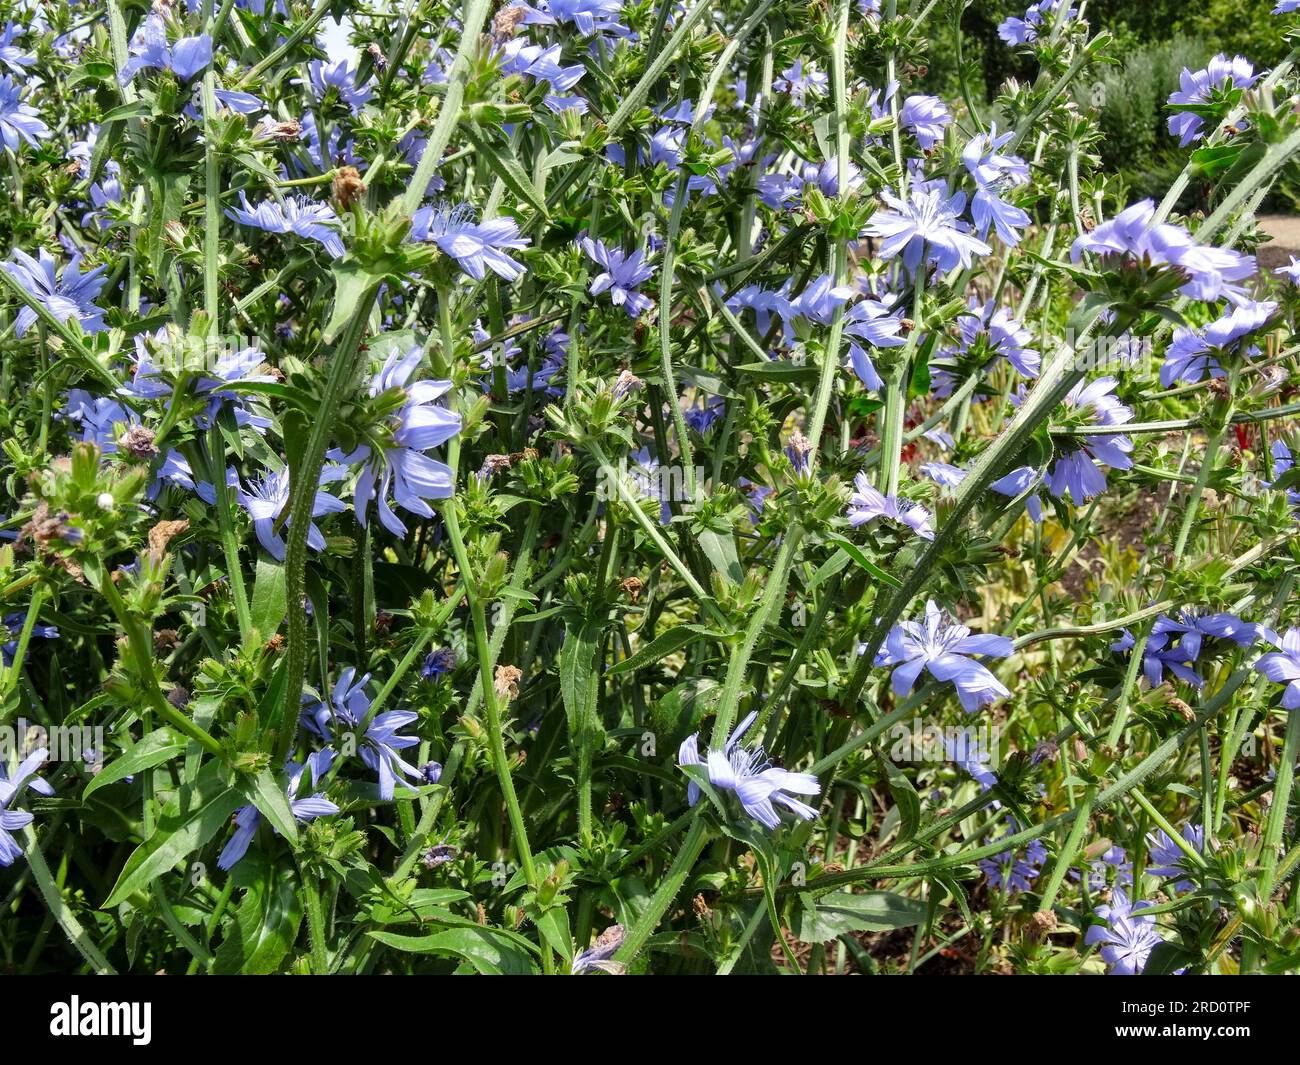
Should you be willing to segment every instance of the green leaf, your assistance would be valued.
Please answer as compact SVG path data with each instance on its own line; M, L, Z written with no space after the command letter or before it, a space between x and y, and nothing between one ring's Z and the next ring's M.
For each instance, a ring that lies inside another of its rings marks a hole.
M1293 488L1300 484L1300 466L1295 466L1280 474L1269 484L1269 488L1274 491L1281 491L1287 489Z
M547 153L543 158L542 171L546 172L558 166L582 161L584 157L580 154L568 150L562 145Z
M573 956L573 943L569 923L567 910L562 906L556 905L545 911L537 921L537 926L542 935L553 950L567 961L571 961Z
M878 581L896 589L903 587L901 582L875 564L868 560L859 547L843 537L831 535L826 539L835 545L870 575Z
M837 550L815 571L805 584L806 590L810 594L816 590L823 582L841 572L851 562L851 557L847 551Z
M906 842L914 837L919 827L921 807L920 798L911 782L902 771L887 758L878 759L887 773L889 790L899 812L900 824L898 843Z
M606 673L614 675L635 670L656 662L698 639L715 637L719 635L704 627L695 625L681 625L668 630L638 649L634 654L610 667Z
M101 118L99 131L91 157L90 164L84 179L90 182L98 181L103 172L105 165L119 145L125 128L125 120L110 121Z
M324 342L332 344L346 325L358 315L368 313L370 300L385 275L363 267L354 260L344 259L334 264L335 293L329 320L323 332Z
M221 776L221 765L215 761L208 761L199 772L192 787L182 788L164 809L151 836L135 850L127 861L103 908L111 908L120 904L204 845L226 825L231 815L246 802L241 790L225 782Z
M567 626L557 661L562 699L566 714L570 740L578 755L580 781L590 780L592 755L599 726L594 711L596 655L604 625L596 621L582 621Z
M462 125L462 130L473 144L477 153L485 159L490 167L510 190L521 200L527 203L545 219L548 213L545 198L536 187L523 168L513 156L503 153L470 121Z
M247 381L235 381L223 385L222 390L263 396L281 401L309 414L318 407L318 401L308 393L292 386L275 382Z
M115 82L116 71L112 63L104 62L86 62L77 70L70 74L67 83L70 88L84 81L99 81L107 83Z
M815 901L806 893L800 895L804 903L795 932L801 941L809 943L827 942L847 932L860 931L884 931L914 926L926 919L926 907L924 903L890 892L876 891L858 895L835 891Z
M1200 955L1192 952L1175 943L1165 942L1156 947L1151 953L1140 975L1171 975L1177 970L1196 964L1201 960Z
M84 801L101 788L166 762L183 753L188 742L168 728L161 728L144 736L93 777L84 790L82 797Z
M929 360L923 350L914 360L908 386L908 396L913 397L929 396L931 388L931 376ZM937 336L933 332L931 336Z
M736 367L736 372L762 379L790 383L812 382L817 380L819 373L816 367L806 363L801 365L791 362L773 360L769 362L748 363Z
M1242 153L1242 144L1230 144L1204 147L1191 152L1191 161L1194 175L1212 180L1232 167Z
M368 933L374 940L399 951L457 958L467 963L480 973L486 975L530 975L533 970L528 954L517 945L490 929L479 927L461 927L421 937L407 936L379 931Z
M215 957L214 972L219 975L268 975L278 971L283 960L293 948L304 915L294 869L287 867L276 867L255 856L247 856L232 874L236 883L247 886Z
M721 376L711 371L691 366L680 366L677 373L683 380L691 383L697 388L710 394L730 399L742 399L741 395L728 386Z
M696 730L702 718L715 707L722 695L722 685L711 677L693 677L682 681L652 705L650 715L650 729L667 749L674 749L687 734Z
M284 789L275 778L268 768L258 773L244 777L243 790L248 799L280 834L296 846L298 838L297 824Z
M1106 293L1094 291L1087 294L1071 313L1066 326L1065 336L1084 337L1102 313L1113 306L1113 301Z
M148 102L140 100L122 104L112 109L100 118L101 125L131 118L149 117L152 113L152 107Z
M723 533L706 528L698 537L699 546L717 571L733 585L739 584L744 578L744 573L739 560L738 551L734 536L731 532Z
M264 642L275 635L287 615L284 566L265 559L258 559L251 608L251 620L257 633Z

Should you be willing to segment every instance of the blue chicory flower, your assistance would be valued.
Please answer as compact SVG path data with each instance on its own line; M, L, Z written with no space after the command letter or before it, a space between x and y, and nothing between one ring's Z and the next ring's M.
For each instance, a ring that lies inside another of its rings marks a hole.
M38 141L50 137L50 130L35 108L21 100L22 87L8 74L0 78L0 143L15 154L19 152L22 142L36 148Z
M799 58L789 67L782 71L772 82L773 90L790 96L796 106L803 107L808 94L820 96L825 94L829 86L829 78L826 73L813 69L810 64L806 72L803 59Z
M698 732L689 736L679 747L679 766L707 766L710 782L719 789L734 791L748 815L770 830L779 826L780 818L774 804L782 805L804 820L815 819L816 809L786 793L817 795L821 791L817 778L811 774L791 772L769 764L761 747L746 748L739 742L758 717L756 710L747 715L733 730L722 751L710 749L702 760L698 750ZM688 786L688 804L694 807L700 796L699 786L692 780Z
M171 70L181 81L188 81L207 68L213 58L213 42L208 34L182 37L173 45L168 45L165 20L155 11L151 11L135 33L128 45L129 58L118 74L119 84L126 85L140 70L151 69Z
M398 734L399 729L417 720L419 715L410 711L388 711L378 714L370 721L361 735L357 734L370 709L371 701L364 691L371 674L357 678L354 667L348 667L341 672L332 690L329 703L309 701L303 709L303 726L332 745L309 759L313 774L313 784L328 770L338 752L335 748L347 736L353 737L362 760L377 775L380 798L386 801L393 799L398 774L419 782L425 781L421 770L403 760L398 752L419 744L418 738Z
M423 662L420 673L422 679L429 681L434 681L451 672L456 667L456 654L450 647L443 647L430 653Z
M1257 267L1255 257L1242 254L1231 249L1200 245L1184 228L1166 223L1155 223L1155 203L1148 199L1134 204L1075 240L1071 249L1071 259L1077 263L1085 251L1108 257L1127 257L1156 266L1166 266L1179 270L1187 280L1180 290L1185 295L1197 300L1214 301L1226 296L1237 300L1246 298L1244 289L1237 283L1255 275Z
M1008 189L1029 183L1028 164L1020 157L1001 154L1000 149L1015 135L1010 132L997 136L995 126L987 133L979 134L968 143L962 154L963 163L974 178L977 188L971 204L971 215L975 223L975 229L981 238L986 237L991 225L1005 244L1012 247L1018 245L1022 231L1031 221L1029 214L1021 208L1007 202L1002 195Z
M8 614L0 622L0 626L9 637L0 646L0 659L6 667L12 665L17 651L18 639L27 621L27 612ZM30 633L33 638L54 639L60 638L58 627L35 622Z
M370 81L358 86L356 79L359 71L353 68L346 57L330 63L320 60L312 60L308 66L308 83L317 99L322 101L331 90L335 90L340 100L355 113L359 113L373 95L374 87Z
M472 221L473 211L467 204L453 207L422 207L412 217L411 240L435 242L443 252L458 263L461 269L476 281L482 281L488 268L506 281L513 281L525 273L525 268L505 253L507 249L521 249L528 246L529 240L520 236L518 226L514 219L505 216L478 223Z
M26 68L32 66L36 61L35 57L26 55L23 49L14 43L15 38L24 32L14 21L9 21L0 35L0 63L4 64L18 76L25 78L28 72Z
M34 775L49 756L48 750L42 748L33 752L18 765L12 777L6 774L4 767L0 764L0 867L10 867L23 853L11 833L19 832L32 823L33 815L27 812L11 809L12 804L26 787L40 794L48 796L54 794L50 784Z
M967 470L952 464L940 461L932 461L920 465L918 470L943 488L955 488L959 486L968 474Z
M981 303L973 296L968 303L968 310L956 319L960 338L955 351L964 356L978 347L982 352L1006 360L1022 377L1036 377L1040 371L1041 357L1037 350L1028 346L1033 340L1033 334L1011 315L1008 309L990 300Z
M1095 893L1101 893L1113 884L1124 889L1132 885L1133 879L1132 873L1133 863L1127 860L1127 854L1124 848L1117 845L1111 845L1096 858L1085 865L1082 871L1072 869L1069 874L1071 879L1084 882L1088 890Z
M921 95L914 95L906 98L903 104L899 119L902 125L913 133L923 151L928 151L944 136L944 130L953 120L942 100L935 96Z
M595 970L617 975L625 972L626 966L612 960L614 955L622 945L625 938L625 931L621 925L613 924L604 930L595 940L589 948L580 952L574 956L570 969L572 975L584 974Z
M523 3L519 5L526 12L525 25L556 25L569 22L584 36L608 33L618 36L626 36L630 31L616 20L623 7L623 0L539 0L534 4Z
M1076 447L1058 457L1048 471L1045 482L1050 492L1059 499L1068 495L1077 504L1089 499L1105 490L1107 482L1100 466L1104 465L1123 470L1131 468L1132 461L1129 455L1134 445L1128 436L1120 434L1084 436L1075 440ZM1090 383L1080 381L1065 397L1064 404L1088 414L1095 424L1106 426L1120 425L1133 420L1133 411L1112 395L1119 382L1113 377L1102 377Z
M623 308L630 318L637 318L653 305L653 300L636 290L639 285L653 276L654 269L645 262L643 251L638 249L629 254L619 249L608 249L603 241L585 237L579 242L584 251L603 271L592 280L589 290L593 296L608 292L614 306Z
M940 270L947 271L959 266L970 267L974 256L989 254L992 249L988 244L971 234L969 224L960 218L967 204L964 191L949 196L947 184L941 181L931 183L913 182L906 201L888 191L880 194L890 210L879 210L867 222L862 234L883 238L879 256L887 260L900 254L906 267L914 273L924 261L936 263Z
M227 482L236 489L236 500L250 516L259 543L278 561L283 561L286 548L284 540L275 530L276 524L289 505L290 489L288 469L270 470L251 480L246 491L235 470L231 469L227 473ZM347 507L340 499L323 491L316 491L311 514L313 518L344 511ZM313 521L309 528L306 544L314 550L321 551L326 546L323 534ZM328 465L321 471L321 485L341 478L343 471ZM209 485L207 491L199 493L210 503L216 502Z
M920 504L901 500L892 495L885 495L871 484L865 472L859 472L854 480L855 491L850 497L847 515L850 525L857 527L880 518L908 527L925 540L934 540L934 534L930 513Z
M1279 637L1277 633L1267 629L1262 630L1262 634L1267 641L1277 647L1277 651L1263 654L1253 667L1272 682L1286 684L1281 704L1287 710L1300 709L1300 628L1290 628Z
M1243 338L1262 329L1277 311L1278 303L1270 301L1260 302L1248 301L1201 330L1182 327L1175 330L1160 371L1160 383L1166 388L1178 381L1194 383L1207 377L1218 378L1226 376L1218 359Z
M1049 15L1055 20L1055 13L1064 0L1040 0L1040 2L1031 4L1025 13L1024 18L1009 17L998 26L999 37L1008 45L1015 46L1034 43L1038 39L1045 17ZM1061 16L1063 25L1076 16L1077 9L1071 7Z
M1180 76L1180 89L1170 95L1167 102L1170 106L1191 105L1202 107L1219 99L1227 92L1235 94L1254 85L1258 77L1249 61L1240 55L1230 60L1222 53L1212 58L1206 68L1195 72L1184 67ZM1191 111L1180 111L1167 119L1170 134L1179 138L1180 145L1184 147L1204 137L1204 120L1202 114Z
M850 337L849 350L844 367L852 369L867 390L878 391L884 387L884 382L877 371L867 348L860 341L877 348L899 347L906 344L906 338L900 335L904 327L901 310L892 310L879 300L864 299L852 304L844 316L844 333Z
M835 311L854 295L854 290L845 286L836 286L830 274L824 274L812 281L793 299L778 294L777 310L785 321L790 322L801 317L823 325L830 324Z
M1148 862L1147 873L1164 878L1182 878L1169 885L1172 891L1180 893L1192 890L1195 886L1194 882L1185 878L1189 868L1189 860L1186 854L1163 829L1147 833ZM1189 823L1184 825L1180 833L1183 839L1198 853L1204 853L1204 826Z
M1112 890L1109 904L1097 907L1096 913L1107 923L1091 926L1086 932L1084 942L1089 945L1102 944L1100 954L1112 975L1136 975L1142 972L1151 954L1164 941L1157 931L1155 918L1141 915L1151 904L1144 902L1132 904L1126 892L1118 886Z
M60 321L77 320L82 330L90 334L105 330L104 311L93 303L107 282L105 266L99 266L83 274L80 270L81 256L75 253L64 268L57 272L55 259L43 248L39 249L37 260L16 247L13 251L14 261L0 264L22 287ZM19 312L15 321L15 334L21 338L37 319L37 311L25 306Z
M1014 892L1029 891L1048 857L1046 848L1040 839L1029 841L1021 857L1014 851L1008 850L989 858L979 860L977 864L984 873L993 889ZM1003 838L1013 835L1020 829L1012 819Z
M303 196L286 197L282 203L269 198L254 206L250 205L246 193L240 191L241 207L226 210L227 217L246 225L272 233L290 233L321 243L332 258L342 257L345 250L338 231L341 222L331 206L324 203L316 203Z
M296 798L305 769L301 763L291 762L285 767L288 778L286 790L291 812L296 820L302 823L339 813L339 807L320 793L301 798ZM262 820L262 816L255 805L247 805L239 809L233 817L236 830L221 852L217 862L218 868L228 871L244 857Z
M418 345L405 353L394 351L371 380L370 396L399 388L406 399L392 417L390 446L375 454L368 445L362 445L348 457L331 451L330 458L345 465L365 463L355 488L354 508L359 522L365 527L370 501L376 500L380 523L396 536L405 536L407 528L388 503L390 490L397 505L419 517L432 518L435 514L426 500L450 498L454 490L454 475L449 466L424 454L455 436L461 429L461 417L438 402L453 388L450 380L409 381L424 355Z
M1033 467L1023 466L1013 470L989 486L991 490L1010 498L1017 497L1028 491L1039 475ZM1042 522L1042 505L1037 493L1027 495L1025 502L1026 510L1034 524Z
M1292 285L1300 286L1300 260L1291 255L1291 260L1288 265L1276 268L1274 272L1277 276L1286 277ZM1300 4L1300 0L1296 1Z
M1230 640L1240 646L1250 646L1259 636L1261 627L1254 623L1246 622L1237 616L1228 612L1205 613L1193 608L1183 608L1176 619L1163 614L1159 615L1152 629L1152 639L1167 638L1177 634L1182 648L1191 660L1199 658L1203 637Z
M999 779L990 767L993 755L982 747L964 731L955 738L944 741L945 755L970 776L978 786L981 793L987 792L997 785ZM995 808L1000 808L1001 804L995 800L991 805Z
M971 656L980 655L1006 657L1013 653L1012 640L996 634L973 634L968 627L955 621L949 622L941 609L931 599L926 605L924 621L906 621L896 624L890 631L874 662L875 666L895 666L891 678L892 689L897 696L904 697L911 692L922 671L927 670L937 681L954 683L962 708L969 713L1011 693L990 670Z

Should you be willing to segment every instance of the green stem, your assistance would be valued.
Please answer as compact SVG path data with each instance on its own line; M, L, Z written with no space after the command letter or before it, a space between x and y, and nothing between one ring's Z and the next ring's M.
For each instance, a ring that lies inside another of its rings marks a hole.
M707 828L703 817L696 816L688 833L682 842L672 864L653 895L631 929L627 931L622 945L615 955L615 959L626 964L634 960L657 927L688 877L708 838Z
M1205 868L1207 863L1202 855L1184 838L1136 786L1132 791L1133 799L1167 836L1181 850L1191 863L1199 868Z
M11 664L7 667L0 667L0 701L15 689L24 666L26 654L37 619L47 593L43 586L38 585L34 590L12 657ZM2 710L0 710L0 719L2 719Z
M601 473L609 484L613 485L620 499L628 508L642 529L663 555L665 559L687 586L701 601L707 609L712 606L711 598L685 563L643 512L637 500L633 498L620 471L613 466L599 443L590 442L587 448L601 469Z
M102 975L116 975L116 970L99 949L63 899L61 890L52 875L42 853L31 825L23 830L27 844L26 855L29 869L49 912L55 919L71 943L96 973Z
M307 541L326 448L336 412L346 391L355 379L361 339L365 331L375 284L358 300L358 307L330 357L329 372L316 416L312 421L307 441L290 468L289 514L284 564L288 625L288 635L285 659L286 667L285 698L277 747L277 765L286 761L292 749L306 668L309 634L305 605Z
M714 749L722 748L736 718L740 694L754 649L777 604L783 602L790 569L803 536L803 530L799 525L789 530L784 538L762 598L747 627L741 645L733 651L717 708L711 744Z
M489 6L488 0L467 0L459 45L447 81L437 120L424 149L414 175L404 193L401 201L404 214L413 214L421 204L428 185L440 163L444 152L459 121L465 86L468 79L470 60L479 47L479 37L486 19Z
M296 27L293 31L282 43L269 53L248 71L239 82L239 88L245 88L256 84L263 73L274 66L285 55L313 32L316 26L329 12L333 5L331 0L319 0L315 6L304 21Z
M1296 763L1300 755L1300 711L1291 710L1287 714L1287 721L1280 760L1278 764L1272 800L1264 835L1260 879L1267 893L1271 893L1276 886L1275 875L1286 823Z
M242 643L247 648L254 643L252 618L247 589L239 553L240 545L235 532L230 487L227 483L224 458L225 450L220 431L215 425L208 434L207 449L209 473L216 497L216 511L223 552ZM262 639L269 639L272 633L262 633Z
M315 975L326 975L330 972L327 929L320 892L319 885L311 874L302 870L300 865L299 874L299 881L303 891L304 906L308 922L311 970Z
M491 672L491 655L484 610L466 551L453 498L443 509L443 516L456 564L460 570L471 612L475 652L478 662L490 743L494 765L512 829L516 851L527 882L534 889L539 885L525 823L512 778L503 735L499 699ZM448 454L457 449L454 439Z

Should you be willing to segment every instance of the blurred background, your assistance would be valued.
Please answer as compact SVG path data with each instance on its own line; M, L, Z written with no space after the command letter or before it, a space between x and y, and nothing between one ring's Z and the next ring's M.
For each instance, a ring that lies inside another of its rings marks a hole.
M1099 104L1105 137L1099 151L1107 168L1119 174L1133 199L1161 196L1186 162L1186 153L1167 132L1165 101L1177 87L1181 68L1201 69L1215 53L1246 56L1258 70L1274 66L1289 50L1277 18L1270 14L1276 0L1199 0L1193 5L1174 0L1090 0L1083 13L1094 29L1106 28L1117 39L1114 53L1126 58L1112 69L1092 101ZM1025 0L974 0L960 16L971 89L977 104L994 99L1002 82L1009 76L1031 81L1037 68L1032 56L1008 47L998 37L997 27L1007 16L1023 16ZM950 100L960 99L956 48L935 43L927 76L931 91ZM1300 213L1300 164L1293 164L1264 209L1271 212ZM940 31L936 21L930 32L954 37L951 21ZM1185 210L1196 206L1192 201L1179 205Z

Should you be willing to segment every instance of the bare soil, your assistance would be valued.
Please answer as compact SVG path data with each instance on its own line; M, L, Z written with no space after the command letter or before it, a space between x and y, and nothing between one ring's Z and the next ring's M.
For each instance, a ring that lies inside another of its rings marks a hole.
M1259 247L1257 255L1260 268L1270 270L1280 266L1288 265L1292 256L1300 258L1300 216L1282 215L1259 215L1257 219L1260 229L1271 238L1269 242Z

